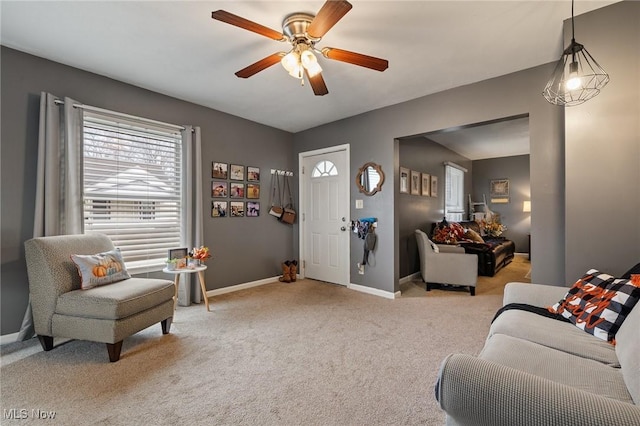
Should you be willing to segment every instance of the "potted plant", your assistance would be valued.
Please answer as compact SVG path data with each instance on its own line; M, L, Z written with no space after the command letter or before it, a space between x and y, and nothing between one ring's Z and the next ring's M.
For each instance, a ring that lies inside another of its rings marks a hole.
M173 259L166 259L166 264L167 270L176 270L179 259L175 259L175 258Z

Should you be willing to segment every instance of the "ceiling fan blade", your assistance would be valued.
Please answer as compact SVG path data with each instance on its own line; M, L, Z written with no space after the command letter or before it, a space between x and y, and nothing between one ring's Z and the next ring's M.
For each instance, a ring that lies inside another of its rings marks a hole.
M223 10L219 10L212 12L212 18L256 33L269 38L280 41L286 41L287 39L283 34L270 28L246 19Z
M281 58L285 56L285 52L278 52L262 59L235 73L236 76L242 78L246 78L250 77L259 72L281 61Z
M311 78L305 68L305 73L308 80L316 96L323 96L329 93L326 85L321 73L319 73L312 77Z
M322 49L322 53L326 58L344 62L368 68L379 71L385 71L388 67L388 61L384 59L374 57L353 52L334 48L326 47Z
M313 38L322 38L353 6L347 1L343 0L337 1L331 0L327 0L321 8L307 29L307 34Z

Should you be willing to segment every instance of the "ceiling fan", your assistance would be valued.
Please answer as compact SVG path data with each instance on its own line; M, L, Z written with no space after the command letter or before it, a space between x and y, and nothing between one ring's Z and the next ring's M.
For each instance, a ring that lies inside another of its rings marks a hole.
M274 40L291 43L292 49L288 52L277 52L258 61L235 73L236 77L247 78L279 62L283 65L290 75L300 80L304 85L304 76L308 79L315 95L321 96L327 94L328 90L321 73L322 69L313 52L320 53L326 58L356 65L379 71L383 71L389 67L387 60L336 48L326 47L319 50L315 46L322 38L353 6L347 1L341 0L327 0L315 16L307 13L296 13L288 15L282 23L283 33L279 32L223 10L212 11L212 18L256 33Z

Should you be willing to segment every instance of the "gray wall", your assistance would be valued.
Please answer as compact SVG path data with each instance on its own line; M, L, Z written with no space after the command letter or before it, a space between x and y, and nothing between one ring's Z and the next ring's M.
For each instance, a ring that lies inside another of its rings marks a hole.
M640 1L624 1L576 18L576 40L583 44L610 76L611 80L598 96L580 106L567 108L566 113L566 254L566 281L573 282L590 268L597 268L615 275L621 274L640 260L640 49ZM565 41L570 41L570 23L565 22Z
M468 169L468 173L465 174L465 188L471 188L473 170L472 161L429 139L422 137L400 139L399 144L400 166L413 170L437 176L439 188L438 197L429 197L400 193L398 195L399 235L398 233L400 266L399 275L400 279L420 271L419 258L414 231L420 229L430 234L432 224L443 219L444 213L444 187L445 183L444 168L444 161L454 162Z
M206 273L207 289L213 289L280 275L279 263L293 256L293 228L279 223L266 213L268 201L269 172L271 168L294 170L291 134L262 125L93 74L2 47L1 52L2 127L1 132L1 203L2 226L1 247L1 331L3 335L16 332L19 328L28 298L28 286L24 258L23 242L32 236L34 203L39 104L40 91L47 91L59 96L69 96L83 103L135 115L172 123L200 125L202 129L203 155L202 159L205 214L204 230L205 242L213 251L214 259L208 261L209 268ZM260 199L263 210L259 218L210 218L211 164L213 160L261 167L262 190Z
M516 156L478 160L473 161L473 174L472 197L474 201L482 201L483 194L485 195L489 208L501 216L501 222L508 228L503 236L515 242L516 252L529 253L529 241L528 236L531 226L530 218L532 214L523 212L523 202L530 199L530 155ZM506 204L491 204L490 189L490 181L494 179L505 179L509 179L510 191L510 201Z
M563 110L547 103L540 94L553 68L553 63L427 96L314 128L294 135L294 149L296 153L346 143L351 144L351 158L352 182L358 168L368 161L380 163L388 178L381 193L365 198L365 210L354 210L354 202L359 193L353 184L351 190L351 215L370 215L379 217L377 265L368 269L366 275L358 275L353 269L362 248L351 246L351 282L391 292L399 291L399 258L400 206L398 194L399 138L475 123L529 113L531 154L531 193L536 206L532 216L532 234L537 236L533 243L532 280L560 285L564 284L564 153Z

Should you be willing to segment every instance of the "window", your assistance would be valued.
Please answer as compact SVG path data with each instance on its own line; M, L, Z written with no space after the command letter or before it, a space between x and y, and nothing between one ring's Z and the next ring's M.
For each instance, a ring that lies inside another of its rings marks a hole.
M445 163L445 216L448 221L458 222L463 220L465 210L464 207L464 174L467 170L451 163Z
M94 112L84 111L83 136L83 182L84 232L99 232L108 235L121 250L128 269L139 269L164 263L169 249L181 246L182 182L181 158L182 146L181 135L177 130L143 124Z
M311 174L312 178L325 177L330 176L334 176L339 175L335 164L328 160L322 160L315 165Z

